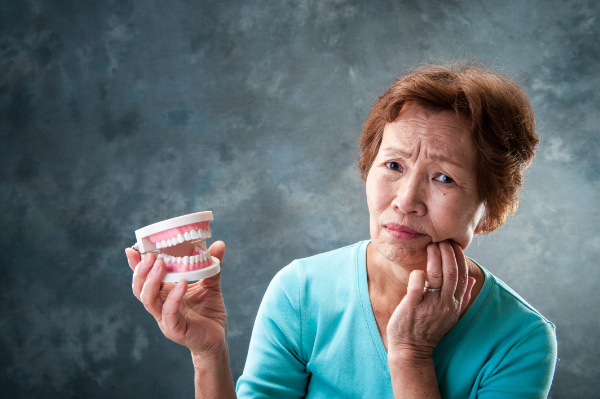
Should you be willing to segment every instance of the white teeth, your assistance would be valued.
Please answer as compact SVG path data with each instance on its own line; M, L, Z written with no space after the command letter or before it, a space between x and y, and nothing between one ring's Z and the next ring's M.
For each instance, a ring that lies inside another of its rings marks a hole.
M173 246L176 245L176 238L173 238L169 240L169 246Z
M160 242L157 242L155 245L156 249L161 249Z
M177 236L177 240L179 243L183 243L185 240L184 241L184 237L180 232Z
M181 264L183 260L182 259L181 257L177 257L176 262L174 263Z
M203 235L203 231L201 228L197 230L198 234L199 234L199 238L201 239L206 238Z
M194 229L192 229L189 233L192 239L198 239L201 237L197 234L199 233Z
M166 256L165 259L165 264L168 265L171 263L171 256Z
M205 231L206 233L206 237L209 238L211 237L211 234L210 229L206 229Z
M195 255L195 262L193 263L197 263L200 262L200 255Z
M202 251L202 250L199 246L195 246L194 249L195 252L201 253Z
M164 259L164 254L160 253L159 255L158 253L157 259Z
M186 241L190 241L191 239L190 233L189 232L185 232L184 235L185 242Z
M164 240L162 240L160 244L161 246L161 248L165 248L167 245L166 241Z
M189 263L189 258L190 260L189 256L186 256L182 258L183 263L184 265L188 265Z

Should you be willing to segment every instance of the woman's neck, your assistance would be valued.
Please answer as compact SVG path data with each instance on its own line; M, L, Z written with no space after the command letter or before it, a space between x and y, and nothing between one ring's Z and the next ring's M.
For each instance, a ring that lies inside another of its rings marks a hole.
M387 352L387 325L393 312L402 300L406 294L409 275L412 271L418 269L426 271L426 260L424 265L415 264L405 265L397 264L388 260L379 253L374 247L371 242L367 248L367 278L369 294L371 305L379 332L384 346ZM484 274L473 262L467 260L469 271L469 276L474 277L476 282L472 289L470 301L464 312L466 312L480 292L484 282Z
M395 308L406 294L409 276L411 271L418 269L425 270L427 265L401 265L393 262L387 259L379 253L371 242L367 248L367 277L370 296L378 298L385 298L390 307Z
M371 242L367 248L367 277L369 292L372 301L376 300L380 305L384 304L392 310L399 304L406 294L409 276L413 270L422 270L426 272L426 260L421 264L401 264L395 263L387 259L376 250ZM483 285L484 279L484 275L480 268L467 258L467 264L470 277L476 278L476 282L473 288L470 302L472 303Z

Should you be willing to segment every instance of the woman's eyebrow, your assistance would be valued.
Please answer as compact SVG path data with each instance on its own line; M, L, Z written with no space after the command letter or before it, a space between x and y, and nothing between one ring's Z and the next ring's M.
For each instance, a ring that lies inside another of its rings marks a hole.
M451 164L458 167L463 168L464 166L463 164L453 160L449 158L442 154L433 154L429 157L433 160L438 162Z
M451 164L463 168L464 164L460 163L449 158L446 155L438 153L434 153L428 156L431 160L438 162ZM382 149L382 153L383 152L390 154L398 155L404 158L410 158L411 153L405 151L399 148L393 147L387 147Z
M395 155L399 155L405 158L409 158L411 155L410 153L402 150L396 147L385 147L387 148L383 148L382 151L383 152Z

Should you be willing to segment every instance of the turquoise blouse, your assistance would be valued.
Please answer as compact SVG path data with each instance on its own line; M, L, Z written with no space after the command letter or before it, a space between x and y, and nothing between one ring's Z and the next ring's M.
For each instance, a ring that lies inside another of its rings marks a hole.
M366 269L366 248L370 241L363 241L354 245L293 262L278 273L269 285L257 314L244 371L237 383L237 398L394 398L386 351L377 327L369 298ZM485 276L483 288L468 311L438 344L433 355L441 398L471 398L546 398L551 386L557 355L557 346L554 326L505 284L480 266Z

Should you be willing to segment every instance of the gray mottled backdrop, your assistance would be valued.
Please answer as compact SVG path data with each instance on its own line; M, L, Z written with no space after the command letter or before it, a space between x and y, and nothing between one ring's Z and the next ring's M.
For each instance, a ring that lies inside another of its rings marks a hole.
M122 249L134 243L134 230L157 221L191 212L214 211L213 238L227 242L222 284L229 317L229 338L234 379L241 374L256 310L269 281L278 270L293 260L368 238L368 217L364 189L355 166L357 136L374 99L405 69L430 58L473 56L517 76L532 98L542 140L538 156L528 174L519 213L495 234L475 240L468 253L503 279L558 326L559 358L551 398L592 398L600 392L599 332L600 190L600 21L597 1L353 1L349 0L247 1L57 1L15 0L0 2L0 396L19 398L134 398L192 397L193 369L187 350L163 338L153 319L131 293L131 275Z

